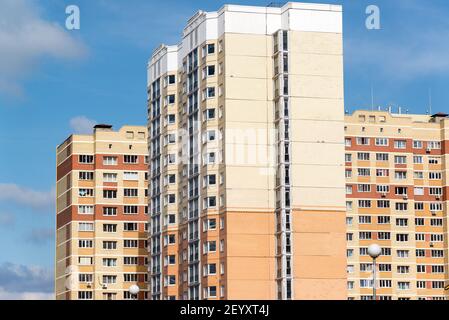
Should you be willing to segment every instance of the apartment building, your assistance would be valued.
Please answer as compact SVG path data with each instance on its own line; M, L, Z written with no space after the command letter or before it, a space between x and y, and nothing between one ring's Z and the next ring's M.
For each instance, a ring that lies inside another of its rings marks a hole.
M57 148L57 193L55 285L56 299L61 300L86 300L143 299L148 296L147 280L147 252L148 200L147 196L148 180L147 127L125 126L118 131L113 131L110 125L96 125L92 135L72 135ZM141 292L137 295L132 295L128 289L134 285L138 285Z
M150 299L347 299L345 203L344 124L342 24L342 7L336 5L295 3L291 2L279 7L261 7L226 5L216 12L198 12L188 21L179 44L171 46L162 45L154 51L148 65L148 114L150 181Z
M377 283L379 299L420 299L427 300L448 299L449 293L445 288L449 283L448 260L448 223L447 219L448 205L447 199L448 189L448 181L449 120L446 114L437 114L432 116L395 114L389 112L357 111L347 116L345 121L346 167L348 292L349 299L372 299L372 265L366 249L371 243L378 243L382 248L382 254L378 260L378 279Z

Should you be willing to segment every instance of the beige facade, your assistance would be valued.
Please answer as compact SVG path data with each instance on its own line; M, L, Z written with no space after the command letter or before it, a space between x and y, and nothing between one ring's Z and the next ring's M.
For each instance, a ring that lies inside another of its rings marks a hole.
M446 115L440 114L434 116L418 115L402 115L379 111L357 111L346 117L346 151L347 219L348 293L349 299L372 299L372 271L371 260L367 253L367 247L374 242L382 246L382 253L377 262L378 279L377 283L379 299L421 299L425 300L448 299L448 274L447 173L447 163L449 120Z
M115 132L108 125L100 125L95 127L93 135L72 135L57 148L57 220L55 276L55 291L57 300L144 299L147 295L147 247L146 249L148 219L147 210L147 166L147 131L145 127L126 126ZM138 285L141 291L138 296L130 295L129 288L133 285Z
M280 8L225 6L217 12L200 12L190 19L184 31L182 43L176 46L162 46L154 52L148 67L150 154L150 182L153 187L150 195L151 233L151 299L346 299L345 214L344 162L341 156L344 152L343 65L341 16L341 6L289 3Z

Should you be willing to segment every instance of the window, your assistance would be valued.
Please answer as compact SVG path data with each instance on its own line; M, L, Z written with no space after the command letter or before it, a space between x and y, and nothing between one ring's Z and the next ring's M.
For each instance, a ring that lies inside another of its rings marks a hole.
M378 146L388 146L389 142L388 144L388 139L386 138L376 138L375 141L375 145Z
M124 248L138 248L138 240L124 240Z
M117 174L115 173L103 173L103 181L106 182L117 182Z
M389 193L389 186L387 185L377 185L376 188L377 193Z
M81 248L93 248L93 240L79 240L78 243L78 247Z
M369 177L370 175L370 169L364 168L359 168L358 171L358 176L365 177Z
M124 231L138 231L138 224L136 223L124 223Z
M166 204L175 204L176 202L176 195L174 194L168 194L165 199Z
M441 180L442 178L442 173L440 172L429 172L429 179L432 180Z
M377 161L381 161L384 162L389 160L389 154L385 153L377 153L376 155L376 159Z
M89 189L83 188L78 190L80 191L78 193L80 198L81 197L93 197L94 195L94 191L93 189Z
M79 163L84 164L93 164L94 162L94 156L92 155L79 155L78 160L79 158Z
M117 248L117 241L103 241L103 249L106 250L116 250Z
M423 226L425 225L425 221L424 218L415 218L415 225L418 226Z
M435 149L441 149L441 143L438 141L430 141L428 142L427 143L427 148L432 149L430 150Z
M378 200L377 203L377 207L380 208L387 209L385 208L390 208L390 201L388 200Z
M174 75L170 75L166 78L168 78L168 84L171 85L176 83L176 76Z
M371 224L371 216L359 216L359 224Z
M113 275L103 275L102 279L103 284L116 284L117 280L117 276Z
M81 300L92 300L93 298L93 292L91 291L79 291L78 294L78 299Z
M424 179L424 176L423 172L417 171L415 171L414 174L414 179L420 180Z
M91 257L79 257L78 259L79 265L92 265L93 263L93 258Z
M94 178L94 172L79 172L79 180L93 180Z
M370 154L368 153L358 153L357 156L359 161L369 161L370 159Z
M389 224L390 222L390 217L388 216L378 216L377 221L378 219L378 224Z
M137 282L138 280L138 275L134 273L127 273L123 274L124 278L124 282Z
M212 252L216 252L216 241L208 241L204 243L204 253L206 254Z
M82 205L78 207L78 214L93 214L94 212L94 206L88 205Z
M408 209L408 203L405 203L399 202L395 204L395 207L396 211L407 211Z
M115 224L103 224L103 232L109 233L113 233L117 232L117 225Z
M391 233L389 232L378 232L378 240L390 240L391 238Z
M359 200L358 203L359 208L371 208L371 200Z
M84 283L92 283L93 281L93 276L92 274L88 274L80 273L79 276L79 282Z
M433 187L429 188L429 194L432 195L436 196L440 196L444 193L443 192L442 188L436 187Z
M132 181L137 181L139 180L139 176L138 172L124 172L123 176L123 180Z
M216 230L217 224L216 219L208 219L203 222L203 231Z
M387 169L376 169L376 176L379 177L388 177L389 175L389 170Z
M407 172L405 171L395 171L395 179L400 180L405 180L407 177Z
M136 155L124 155L124 163L127 164L137 164L138 162L138 156Z
M118 164L118 158L114 156L107 156L103 157L103 165L110 166L114 166Z
M410 288L410 282L398 282L398 289L401 290L409 290Z
M407 159L406 156L395 156L395 164L401 164L399 165L405 164L407 163Z
M351 138L346 138L345 141L345 146L347 147L351 147L352 143L352 142Z
M361 137L357 137L356 142L357 140L357 145L368 145L370 144L370 140L369 138Z
M204 207L205 209L209 208L213 208L216 207L216 197L214 196L210 196L212 197L208 197L204 199Z
M108 199L116 199L117 197L117 190L103 190L103 198Z
M207 44L207 54L210 55L215 53L215 44Z
M117 259L115 258L103 258L103 266L108 267L116 267L117 265Z
M443 208L442 203L430 203L430 211L443 211Z
M78 226L78 231L83 232L90 232L94 231L94 225L95 224L91 223L80 222Z
M212 109L207 109L207 110L203 112L203 116L205 120L211 120L215 119L215 109L211 108Z
M423 196L424 194L424 188L422 187L414 187L414 195L416 195Z
M352 162L352 155L350 154L345 154L345 162L349 163Z
M413 158L414 164L421 164L425 163L423 161L423 156L414 156Z
M395 140L394 145L395 148L398 149L406 149L406 141L404 140Z
M396 234L396 241L399 242L408 242L409 240L409 235L407 234Z
M361 193L366 193L371 192L371 185L367 184L359 184L358 187L358 192Z
M417 140L413 141L413 148L416 149L422 149L423 147L423 142L421 141L415 141Z
M138 197L138 189L124 189L124 197Z
M215 97L215 87L209 87L203 90L203 100L213 98Z
M138 265L138 257L124 257L124 265Z
M407 227L408 225L408 219L404 218L397 218L396 221L396 226Z
M138 206L133 206L127 205L129 206L124 206L124 214L138 214Z
M433 164L436 165L440 163L440 159L442 158L438 157L429 157L429 164Z
M350 178L352 177L352 170L350 169L346 169L345 172L345 177L349 179Z
M362 240L371 240L372 238L372 233L370 232L359 232L359 239Z
M104 207L103 210L103 215L106 216L117 216L117 208L115 207Z

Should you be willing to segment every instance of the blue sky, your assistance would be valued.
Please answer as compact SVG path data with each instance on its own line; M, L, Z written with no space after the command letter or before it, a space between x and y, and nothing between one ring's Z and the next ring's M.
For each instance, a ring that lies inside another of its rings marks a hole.
M201 0L196 1L110 0L0 0L0 146L2 153L0 160L0 274L0 298L49 298L52 288L54 245L54 223L55 147L73 132L85 132L94 122L111 123L117 128L125 124L145 125L146 115L146 63L153 49L161 43L177 44L185 21L198 10L215 11L229 1ZM401 107L417 113L425 113L428 106L428 91L432 91L433 111L449 111L445 102L449 100L449 58L449 5L446 0L361 0L321 1L317 2L344 4L346 109L350 110L371 107L371 86L375 93L375 105ZM71 4L77 4L81 11L81 29L74 31L65 30L65 7ZM381 15L381 30L367 30L365 26L365 8L371 4L379 5ZM234 0L232 4L266 5L269 1L250 0L242 1ZM22 283L33 283L28 289Z

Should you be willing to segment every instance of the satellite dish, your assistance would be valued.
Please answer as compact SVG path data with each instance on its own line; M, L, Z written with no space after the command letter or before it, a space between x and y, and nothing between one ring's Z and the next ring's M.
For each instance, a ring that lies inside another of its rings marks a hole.
M136 295L140 292L140 288L136 285L132 285L129 289L130 294L135 295Z

